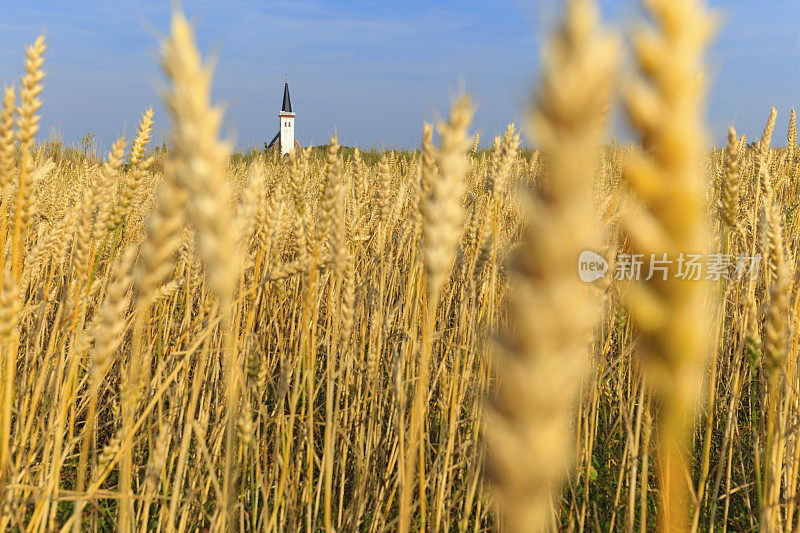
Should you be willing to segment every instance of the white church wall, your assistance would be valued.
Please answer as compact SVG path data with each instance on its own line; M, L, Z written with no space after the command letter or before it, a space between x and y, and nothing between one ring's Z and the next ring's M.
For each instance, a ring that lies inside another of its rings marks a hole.
M280 139L281 153L282 155L287 154L294 148L294 116L279 115L280 121Z

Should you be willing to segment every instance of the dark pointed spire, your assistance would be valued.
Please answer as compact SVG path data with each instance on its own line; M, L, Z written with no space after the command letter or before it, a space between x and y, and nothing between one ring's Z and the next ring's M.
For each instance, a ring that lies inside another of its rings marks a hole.
M285 84L284 96L283 97L282 112L287 112L292 113L292 108L289 93L288 84L288 80Z

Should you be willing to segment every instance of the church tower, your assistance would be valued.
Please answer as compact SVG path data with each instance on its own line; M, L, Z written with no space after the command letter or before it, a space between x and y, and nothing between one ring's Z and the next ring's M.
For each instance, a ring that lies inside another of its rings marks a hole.
M287 154L293 149L295 144L294 129L295 114L292 110L287 79L285 86L281 111L279 113L280 127L279 131L280 139L280 149L281 155Z
M281 155L287 155L293 150L302 148L295 137L295 114L292 109L287 79L285 86L281 110L278 114L279 118L279 127L278 131L267 146L267 150L273 150Z

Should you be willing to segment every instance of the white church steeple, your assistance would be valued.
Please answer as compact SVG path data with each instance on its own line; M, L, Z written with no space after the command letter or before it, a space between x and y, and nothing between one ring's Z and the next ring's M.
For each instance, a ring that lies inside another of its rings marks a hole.
M280 147L281 155L287 154L294 149L295 142L294 129L295 114L292 110L291 102L289 94L288 78L285 85L282 108L279 113L280 127L279 131L280 139Z

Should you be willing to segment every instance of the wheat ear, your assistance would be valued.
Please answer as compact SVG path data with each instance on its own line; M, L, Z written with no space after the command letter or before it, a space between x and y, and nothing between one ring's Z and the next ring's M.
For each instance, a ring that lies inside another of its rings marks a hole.
M739 173L739 140L737 139L735 130L732 125L729 129L727 140L727 149L726 172L721 205L721 211L722 219L729 228L733 228L737 227L739 210L739 201L741 177Z
M774 131L777 116L777 112L775 108L771 107L769 116L760 140L758 145L757 164L757 175L759 183L759 194L756 206L759 210L764 203L768 204L772 202L772 183L769 168L771 155L770 150L771 141Z
M242 260L237 252L237 240L228 235L235 224L231 205L231 188L225 176L231 147L218 139L223 115L222 110L211 105L212 67L203 63L196 46L193 31L182 14L175 12L172 19L170 39L164 44L162 65L174 88L167 96L166 103L174 123L172 140L176 156L185 162L175 170L176 183L187 191L186 212L187 218L197 229L197 251L204 264L209 286L219 301L223 316L221 328L223 335L226 408L227 412L223 491L222 519L229 529L233 529L233 458L236 429L235 414L238 406L239 370L232 327L231 306Z
M15 103L16 95L13 87L5 87L3 95L2 109L0 112L0 190L4 190L11 181L15 164L16 148L14 134L14 121Z
M632 155L625 169L625 177L645 206L638 214L625 216L624 225L632 252L660 258L666 252L674 262L665 276L654 276L649 280L634 284L628 291L626 300L633 319L641 332L640 351L646 381L662 403L660 456L664 504L662 518L664 531L687 529L686 461L684 447L693 420L703 373L704 354L707 344L706 284L701 281L682 280L676 276L678 254L704 254L707 249L702 187L701 151L703 86L698 81L702 68L702 55L712 31L711 18L699 0L646 0L645 5L655 25L654 30L638 32L634 40L637 59L646 79L631 88L625 103L632 122L640 132L648 153Z
M488 473L497 493L502 527L511 532L536 532L551 529L551 505L558 495L572 455L570 412L586 371L593 328L599 316L599 302L589 287L576 276L579 257L584 250L597 250L601 243L599 223L593 213L592 178L602 134L601 119L608 99L616 63L616 41L599 32L597 6L589 0L568 1L561 28L547 48L537 102L531 121L548 160L546 176L537 195L524 197L525 221L522 247L510 267L511 290L508 309L514 326L497 349L498 388L487 412ZM516 148L513 133L508 133L503 153ZM499 168L508 166L501 155Z
M423 228L424 236L423 253L427 274L428 296L424 338L421 347L408 432L408 448L406 454L400 504L400 531L406 533L410 527L413 480L418 460L420 477L419 486L420 514L424 524L425 518L424 444L421 437L424 432L424 401L427 396L432 333L434 328L436 304L443 285L452 267L460 241L464 215L462 203L465 187L464 181L466 173L466 152L470 146L470 139L467 131L473 114L470 98L461 95L451 108L448 122L439 124L441 145L437 155L440 172L429 184L428 194L423 203Z
M126 144L125 137L120 137L114 144L100 170L99 177L92 192L92 200L93 212L96 208L97 215L94 222L93 235L95 240L102 238L111 223L110 219L113 215L113 199L114 189L120 172Z
M12 261L14 278L18 280L21 274L22 250L33 201L33 176L31 172L32 156L31 152L35 135L38 131L40 118L37 114L41 107L42 103L39 96L43 88L42 83L45 74L42 69L46 47L43 36L39 36L33 45L26 49L25 73L21 79L20 104L18 111L18 135L22 157L19 171L17 197L15 205L14 231L12 245Z
M325 169L322 196L317 214L317 219L314 229L314 251L317 256L322 256L326 241L335 246L335 233L337 204L339 196L341 176L341 161L338 154L339 147L336 134L331 139L328 149Z
M763 353L767 377L766 406L766 441L764 463L765 468L761 516L761 531L779 531L778 520L780 516L781 463L780 455L781 441L781 427L780 418L785 396L782 392L786 389L785 377L787 373L787 334L790 317L789 312L789 299L791 287L789 271L785 258L783 234L778 204L764 204L763 213L763 231L762 244L767 267L767 281L768 299L764 332L764 346Z
M452 106L448 122L439 124L439 132L441 144L436 156L439 172L433 180L423 170L423 190L428 189L423 205L423 232L424 236L423 251L426 267L429 299L434 305L453 263L458 244L460 240L464 216L464 210L462 204L465 188L464 179L467 169L466 152L471 144L467 130L472 118L473 112L469 98L463 95ZM423 151L426 144L423 138Z
M107 229L111 230L121 224L128 214L132 203L137 193L139 185L146 174L153 159L144 159L146 147L150 139L153 122L153 108L148 108L141 118L134 141L131 147L130 166L126 179L120 190L112 213L108 220Z

